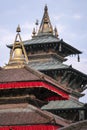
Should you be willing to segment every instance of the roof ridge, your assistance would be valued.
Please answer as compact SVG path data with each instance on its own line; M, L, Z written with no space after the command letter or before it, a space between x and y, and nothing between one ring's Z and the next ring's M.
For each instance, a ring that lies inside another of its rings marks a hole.
M32 74L34 74L40 78L42 80L48 82L61 89L64 91L67 91L65 92L71 93L73 91L69 88L64 88L62 85L61 87L61 83L60 85L57 81L53 79L49 76L38 71L34 69L33 69L26 65L25 68L30 71L34 73Z

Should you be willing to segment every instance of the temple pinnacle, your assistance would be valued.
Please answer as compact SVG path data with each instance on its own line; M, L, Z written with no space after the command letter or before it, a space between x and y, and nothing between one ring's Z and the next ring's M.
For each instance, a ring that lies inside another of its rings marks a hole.
M47 5L46 4L44 10L47 11L48 9Z
M21 32L21 29L19 24L16 30L16 32L19 32L17 33Z

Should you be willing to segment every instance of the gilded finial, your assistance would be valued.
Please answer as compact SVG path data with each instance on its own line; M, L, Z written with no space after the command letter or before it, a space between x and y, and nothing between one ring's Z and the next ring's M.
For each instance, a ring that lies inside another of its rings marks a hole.
M32 31L33 36L35 36L36 32L34 27L33 29L33 33Z
M39 23L38 18L35 23L36 26L37 24L37 27Z
M48 8L46 3L44 10L47 11L48 9Z
M36 27L36 31L34 28L35 31L35 34L37 34L39 22L37 18L35 23Z
M20 66L21 67L25 65L23 64L28 64L28 59L27 54L22 41L21 37L19 32L21 31L19 24L16 30L17 33L15 39L12 49L10 52L10 58L7 66L5 66L6 69L11 68L16 68L14 67L18 68Z
M16 30L16 32L19 32L17 33L21 32L20 26L19 24Z
M54 34L57 38L58 36L58 32L56 26L54 29Z

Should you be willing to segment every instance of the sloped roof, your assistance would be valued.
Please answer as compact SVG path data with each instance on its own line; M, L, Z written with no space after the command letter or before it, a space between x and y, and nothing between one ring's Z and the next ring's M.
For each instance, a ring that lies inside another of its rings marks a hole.
M69 70L71 70L79 75L80 75L85 78L85 79L87 83L87 74L85 74L82 72L74 68L69 66Z
M42 54L38 55L40 54L29 56L29 61L28 65L33 68L37 70L47 70L52 69L50 70L54 69L58 69L59 67L59 69L63 68L67 68L68 66L64 64L62 64L62 60L63 61L67 60L62 57L54 53L49 53L51 54Z
M43 44L52 43L57 43L59 45L61 42L62 47L67 50L70 51L71 54L78 54L82 53L82 52L72 46L65 42L61 39L54 37L56 36L50 35L44 35L40 36L37 36L29 40L27 40L23 42L24 44L24 46L31 45L37 44L35 45L39 44ZM10 46L9 45L9 47L10 47Z
M39 87L43 87L56 93L66 98L69 98L70 89L64 88L60 85L62 84L58 84L57 81L46 75L27 66L23 67L25 68L9 69L1 69L0 72L0 89L5 89L20 88L26 88Z
M55 115L51 115L47 114L40 109L32 105L26 103L24 104L14 104L0 105L0 126L16 125L25 125L44 124L50 123L51 125L54 121L56 125L57 123L58 125L58 120L60 121L59 124L61 126L68 126L69 122L68 122L65 120L57 116L55 118Z
M85 73L79 71L79 70L74 69L71 65L69 66L58 61L54 59L50 59L52 60L48 60L44 62L43 61L39 61L33 62L35 61L29 62L29 66L33 68L42 72L44 71L55 70L66 70L64 71L68 70L68 73L70 71L71 72L76 75L78 75L81 79L82 77L83 83L84 81L84 86L82 87L84 91L84 87L86 89L85 85L87 84L87 74L83 74Z
M43 61L41 62L35 61L37 62L30 62L28 63L30 67L31 67L37 70L49 70L62 69L68 68L68 65L63 64L60 62L54 59L53 60L49 60L44 62Z
M28 81L39 80L40 78L34 74L32 73L34 72L28 71L26 67L23 68L19 68L11 69L1 69L0 72L0 83L11 82L24 81Z
M25 46L30 45L39 44L52 43L60 42L61 40L52 35L51 35L47 34L49 35L36 36L33 38L29 40L23 41L24 45ZM8 45L6 46L8 47L12 47L12 44Z
M59 110L58 109L60 110L61 109L70 109L74 108L72 109L76 108L80 108L84 107L84 103L78 102L80 101L72 100L62 100L58 101L51 101L46 105L43 106L42 109L46 110L55 109Z
M24 41L24 45L26 46L27 45L39 44L52 43L60 42L61 40L52 35L43 35L41 36L36 36L30 40L28 40Z
M82 52L72 46L60 39L55 37L56 36L50 35L46 34L48 35L36 36L33 38L29 40L23 41L25 47L31 45L31 46L34 45L45 44L52 43L56 43L55 46L57 44L59 46L61 42L62 48L62 49L67 51L68 52L70 53L67 55L72 54L81 54ZM8 45L6 46L10 48L12 47L12 44ZM57 49L58 49L58 48L57 47Z
M28 59L29 57L29 62L32 62L32 59L34 61L38 61L39 60L40 61L46 59L48 59L52 61L53 60L60 62L66 61L67 59L53 52L49 52L51 53L43 53L39 54L41 53L37 54L29 55Z
M87 120L83 120L85 121L80 121L76 123L74 123L70 125L67 127L61 128L57 130L87 130Z

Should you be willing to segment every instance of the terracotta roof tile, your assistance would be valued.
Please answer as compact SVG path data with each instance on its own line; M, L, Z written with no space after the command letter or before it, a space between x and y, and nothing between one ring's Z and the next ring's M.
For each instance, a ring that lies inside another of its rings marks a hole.
M1 69L0 72L0 82L9 82L22 81L28 81L39 80L40 78L31 72L29 71L25 68L17 68L13 69Z
M37 108L31 105L21 104L17 105L15 104L11 105L13 104L9 105L5 105L1 107L6 107L2 109L0 109L0 126L5 125L3 126L10 125L19 125L23 124L21 125L26 124L35 124L46 123L50 122L50 118L49 117L47 118L48 117L43 115L45 114L41 114Z
M71 89L62 87L61 84L60 84L55 80L48 76L36 70L35 70L32 68L28 66L23 67L25 68L21 68L9 69L1 69L0 72L0 83L15 82L16 82L20 81L18 82L23 81L42 81L42 80L46 82L48 82L54 86L55 86L69 93L71 92Z
M61 117L60 119L57 115L56 118L53 114L49 115L51 114L45 112L40 109L29 104L17 104L19 105L13 104L10 104L6 105L0 105L0 108L3 108L1 109L0 110L0 126L15 125L22 125L37 124L43 124L47 123L45 124L49 123L52 124L54 120L55 122L55 123L60 125L61 126L66 126L70 123L64 122L64 121Z

